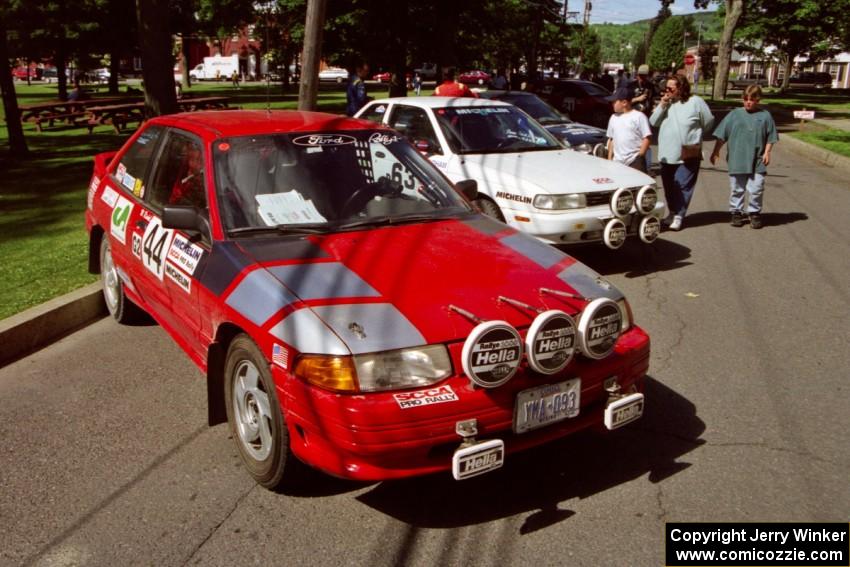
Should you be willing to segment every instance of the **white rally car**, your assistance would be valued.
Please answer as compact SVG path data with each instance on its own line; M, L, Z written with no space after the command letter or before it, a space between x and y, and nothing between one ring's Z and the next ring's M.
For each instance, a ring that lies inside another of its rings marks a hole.
M362 108L356 117L388 125L406 137L454 182L472 178L478 182L479 197L476 202L483 212L515 228L552 243L604 242L611 248L620 248L628 235L638 235L644 242L652 242L660 234L660 221L667 213L667 208L651 177L627 166L566 149L538 123L515 106L499 101L470 98L431 97L400 97L373 101ZM389 177L402 173L387 171Z

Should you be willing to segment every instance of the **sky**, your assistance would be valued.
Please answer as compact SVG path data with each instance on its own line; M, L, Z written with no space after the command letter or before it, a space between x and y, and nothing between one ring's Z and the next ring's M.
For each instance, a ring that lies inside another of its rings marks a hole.
M592 6L590 22L596 24L605 22L619 24L631 23L639 20L651 18L657 15L661 5L659 0L591 0ZM670 9L674 15L694 13L698 11L693 4L693 0L675 0ZM568 0L568 10L573 11L580 11L579 23L583 17L581 13L584 8L584 0ZM717 4L710 4L709 11L717 10Z

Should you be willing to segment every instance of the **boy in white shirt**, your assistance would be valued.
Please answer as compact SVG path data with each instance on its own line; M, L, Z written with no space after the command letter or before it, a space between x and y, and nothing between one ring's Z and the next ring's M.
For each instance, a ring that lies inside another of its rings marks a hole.
M614 114L610 117L607 130L608 144L608 159L620 162L645 173L647 169L645 155L649 148L652 134L648 119L644 113L633 109L631 101L634 96L634 89L630 87L619 88L607 100L614 102Z

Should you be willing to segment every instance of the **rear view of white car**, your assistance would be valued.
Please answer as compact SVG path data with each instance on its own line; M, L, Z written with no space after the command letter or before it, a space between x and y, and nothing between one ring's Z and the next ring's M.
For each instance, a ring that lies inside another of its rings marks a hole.
M503 102L471 98L417 97L376 100L365 106L356 116L391 126L406 137L453 181L476 179L479 191L478 206L485 213L515 228L552 243L604 242L609 248L619 248L631 234L648 243L654 241L660 233L660 221L667 213L667 207L651 177L627 166L565 149L553 136L520 109Z

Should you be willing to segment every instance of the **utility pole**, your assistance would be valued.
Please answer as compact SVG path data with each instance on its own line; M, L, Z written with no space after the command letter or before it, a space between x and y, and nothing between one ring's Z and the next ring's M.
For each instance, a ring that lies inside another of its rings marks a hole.
M299 92L298 110L315 110L318 90L318 70L321 59L322 34L324 25L326 0L308 0L305 27L305 35L302 59L302 69Z
M585 47L587 32L589 24L590 13L592 8L591 0L585 0L582 34L581 48L579 62L579 72L581 73L583 69Z

